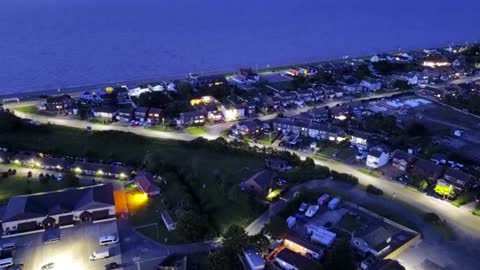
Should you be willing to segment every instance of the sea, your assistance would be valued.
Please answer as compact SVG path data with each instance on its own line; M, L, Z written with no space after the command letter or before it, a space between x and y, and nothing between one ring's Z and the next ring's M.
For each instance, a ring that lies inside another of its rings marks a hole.
M275 0L106 0L1 0L0 5L0 94L9 94L119 81L180 76L193 72L203 73L231 71L241 67L263 68L267 67L333 59L345 56L360 56L383 52L461 44L480 40L480 0Z

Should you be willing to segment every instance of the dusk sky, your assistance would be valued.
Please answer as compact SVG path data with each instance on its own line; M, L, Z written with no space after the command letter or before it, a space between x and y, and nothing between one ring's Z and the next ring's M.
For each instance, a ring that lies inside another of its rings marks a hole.
M170 1L148 0L61 1L53 0L8 0L0 3L0 86L2 93L29 91L112 81L184 74L190 72L226 71L245 66L260 67L335 58L347 55L355 56L391 50L446 45L453 42L474 41L480 39L480 33L477 21L480 2L475 0L452 1L444 0L403 1L313 0L298 1L294 4L290 1L202 1L190 0Z

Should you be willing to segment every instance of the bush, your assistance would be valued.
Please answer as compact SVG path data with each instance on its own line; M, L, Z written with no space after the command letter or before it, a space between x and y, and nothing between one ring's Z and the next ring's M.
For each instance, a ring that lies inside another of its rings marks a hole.
M382 190L378 188L373 185L368 185L366 189L367 192L375 195L383 195L383 190Z
M472 202L475 198L475 194L471 192L465 192L457 197L453 202L452 200L452 204L458 207L466 204Z
M331 171L331 175L333 179L333 180L348 183L346 184L357 185L358 183L358 178L352 175L344 173L339 173L335 171Z

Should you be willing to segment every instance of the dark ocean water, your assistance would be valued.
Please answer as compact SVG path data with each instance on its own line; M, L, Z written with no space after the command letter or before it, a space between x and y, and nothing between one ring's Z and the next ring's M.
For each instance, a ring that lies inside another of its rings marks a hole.
M251 0L235 1L221 0L177 0L173 1L155 0L1 0L0 5L0 94L22 92L112 81L138 79L206 71L223 71L245 66L259 67L329 59L348 55L353 56L393 50L429 47L480 40L480 0L474 0L362 0L321 0L273 1Z

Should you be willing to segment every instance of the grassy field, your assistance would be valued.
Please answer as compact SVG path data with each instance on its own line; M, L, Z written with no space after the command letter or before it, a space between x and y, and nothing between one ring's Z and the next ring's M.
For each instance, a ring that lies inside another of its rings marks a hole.
M187 127L186 130L188 134L195 135L199 135L203 134L208 131L208 127L204 126L201 126L197 127Z
M33 114L38 113L38 109L37 109L36 105L30 105L28 106L16 107L15 110L21 112L25 113L29 113Z
M239 183L256 172L264 166L263 159L246 154L230 155L203 147L199 148L193 148L184 142L164 140L149 139L129 133L112 131L102 132L91 132L70 128L54 126L42 126L38 127L23 127L12 132L0 132L0 145L13 150L31 150L61 156L65 155L81 157L86 157L91 160L120 161L136 166L141 166L146 155L154 154L156 159L162 162L174 165L187 175L188 183L178 188L174 186L176 179L171 180L167 177L168 183L164 191L172 206L183 197L195 198L195 204L200 205L202 212L207 214L213 225L220 229L232 223L245 225L256 217L264 208L256 203L238 188ZM136 225L146 224L152 221L150 217L157 223L160 219L155 212L160 204L161 197L152 199L149 209L135 221ZM16 192L10 192L5 195L23 193L23 187L18 187Z
M23 176L14 175L7 178L0 178L0 204L4 204L7 203L9 197L14 196L20 195L28 193L33 193L44 192L62 189L69 187L64 181L50 181L47 183L41 183L35 178L28 179Z

